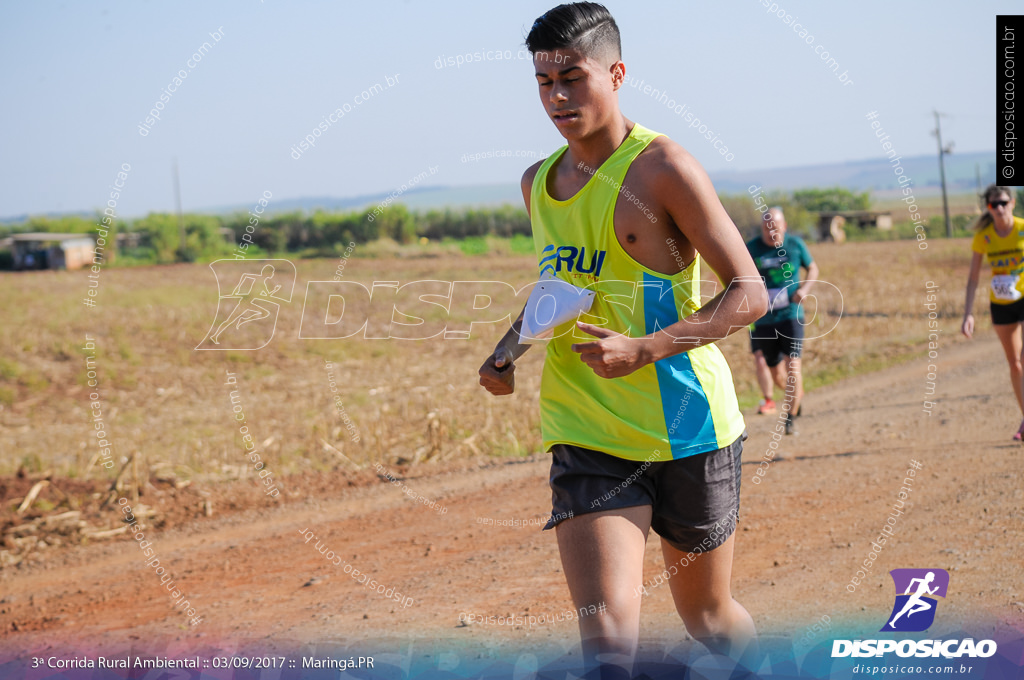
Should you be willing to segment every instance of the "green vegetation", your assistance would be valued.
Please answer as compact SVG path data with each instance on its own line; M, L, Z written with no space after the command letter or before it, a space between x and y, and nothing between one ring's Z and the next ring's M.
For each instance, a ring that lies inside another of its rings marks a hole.
M894 222L892 230L880 230L875 227L860 228L848 228L846 232L848 241L858 242L907 240L917 239L914 225L910 220L901 222ZM961 238L973 236L976 217L972 215L952 215L951 220L954 238ZM928 238L945 238L945 222L943 216L934 216L929 218L925 227Z
M856 194L840 187L824 189L815 188L798 190L793 192L793 202L808 211L851 211L866 210L870 208L871 201L869 192L864 192L860 194Z
M815 240L817 216L795 200L793 195L779 191L769 191L763 193L767 206L772 207L781 207L785 215L789 232L802 236L810 240ZM750 238L760 233L761 214L750 194L723 194L719 197L728 214L744 236Z
M415 250L432 242L451 244L449 249L471 254L532 253L531 228L525 209L508 205L489 209L411 211L403 204L386 207L382 212L358 211L329 213L321 210L308 215L298 211L267 216L258 220L245 212L228 215L185 214L181 221L171 213L155 213L133 220L119 220L109 228L108 241L118 233L126 239L115 255L108 247L109 263L124 266L181 262L204 262L241 255L249 259L292 253L304 257L340 257L350 243L363 244L385 241ZM30 232L67 233L93 233L103 216L99 214L92 220L77 215L55 218L33 217L20 224L0 228L0 238L11 234ZM9 255L0 261L0 267L12 265Z
M492 208L413 211L398 203L378 211L269 213L258 221L249 212L226 215L185 214L182 220L170 213L153 213L134 220L118 220L109 227L108 242L120 234L123 241L117 250L107 248L108 265L127 266L210 261L242 255L248 260L288 255L304 258L343 258L350 243L366 246L349 253L359 258L400 257L434 257L448 254L481 255L533 254L530 222L525 209L508 205ZM855 193L841 187L800 189L792 192L772 191L764 194L767 205L783 208L791 232L815 241L818 211L886 209L886 202L873 206L869 192ZM93 233L104 215L98 212L92 220L82 216L33 217L18 225L0 226L0 239L10 234L37 231L55 233ZM749 194L722 194L720 198L729 215L746 236L756 235L761 216ZM847 229L849 240L861 241L914 239L914 229L908 220L895 223L893 230ZM969 236L974 216L954 215L955 236ZM932 217L929 222L929 237L944 236L942 219ZM10 252L0 252L0 269L12 267ZM1024 189L1018 193L1017 214L1024 214Z

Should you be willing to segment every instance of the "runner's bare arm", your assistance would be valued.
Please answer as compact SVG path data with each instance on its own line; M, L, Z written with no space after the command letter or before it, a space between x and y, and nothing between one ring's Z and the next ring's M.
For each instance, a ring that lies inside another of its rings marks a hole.
M523 309L510 329L499 342L496 348L504 347L510 352L512 361L522 356L531 345L518 343L519 334L525 309L525 304ZM521 188L528 216L530 215L530 198L533 181L543 161L539 161L526 170L521 181Z
M511 394L514 390L514 361L526 352L530 345L519 343L519 334L525 310L525 305L514 323L497 344L494 351L479 369L480 384L493 394L498 395ZM521 181L521 188L529 217L530 211L530 196L534 178L543 161L539 161L526 170Z
M659 200L687 239L724 284L726 288L706 302L697 312L646 338L651 360L655 361L717 341L757 320L767 311L767 292L743 240L718 198L710 179L697 161L681 147L674 143L666 147L663 168L654 176L652 185Z
M968 278L965 302L965 308L961 331L966 337L971 338L974 330L974 319L972 311L979 278L983 254L972 251L972 258Z
M791 301L794 303L800 303L806 298L814 284L818 280L819 270L817 263L812 261L806 268L806 274L803 280L794 294Z

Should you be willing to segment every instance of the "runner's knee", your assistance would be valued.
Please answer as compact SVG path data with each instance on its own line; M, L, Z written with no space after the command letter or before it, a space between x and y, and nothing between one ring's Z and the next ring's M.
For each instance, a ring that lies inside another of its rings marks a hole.
M639 633L639 608L637 599L628 594L621 597L610 596L606 598L604 610L596 614L584 614L579 617L581 628L587 632L587 637L596 637L609 640L614 639L630 640Z
M731 596L726 602L708 602L698 606L693 606L679 612L688 632L695 638L703 638L728 635L732 627L731 615L732 601Z

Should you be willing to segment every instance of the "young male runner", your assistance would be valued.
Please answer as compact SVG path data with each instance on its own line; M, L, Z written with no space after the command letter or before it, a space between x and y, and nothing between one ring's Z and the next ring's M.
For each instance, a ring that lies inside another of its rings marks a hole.
M781 207L773 207L764 213L760 234L747 242L747 248L766 284L769 298L769 311L752 326L750 334L757 378L763 397L757 413L774 413L773 382L785 393L785 432L790 435L797 434L795 419L799 414L803 395L801 359L804 319L802 304L818 277L819 270L802 239L787 233L787 224ZM800 268L806 269L806 278L800 283Z
M543 444L552 454L553 517L572 517L555 522L560 554L570 593L577 608L604 603L608 613L581 617L579 623L585 658L630 672L638 641L644 550L650 527L660 535L666 567L674 566L669 589L689 633L717 650L738 654L756 635L751 615L731 596L730 584L744 426L727 362L713 343L759 318L767 308L766 291L740 236L699 163L678 144L627 119L618 108L618 91L625 77L617 25L603 5L583 2L558 6L537 19L527 37L543 107L568 144L526 171L521 186L531 219L539 267L570 283L598 291L588 317L596 323L562 324L548 343L540 393ZM480 383L494 395L513 392L515 361L529 346L517 343L522 314L480 369ZM698 251L726 287L701 306ZM667 244L671 238L688 263L682 270ZM591 501L607 496L597 508Z

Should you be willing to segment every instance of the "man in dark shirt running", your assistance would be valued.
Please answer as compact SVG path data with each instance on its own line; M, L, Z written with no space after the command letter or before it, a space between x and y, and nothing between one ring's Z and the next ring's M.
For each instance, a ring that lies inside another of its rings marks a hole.
M781 208L773 207L764 213L761 225L761 234L747 242L747 248L768 290L770 310L751 326L751 349L754 355L757 379L763 398L757 413L774 413L776 409L773 398L773 381L785 393L785 434L796 434L795 417L799 415L803 392L801 365L804 318L801 302L806 298L818 276L819 271L801 237L787 234L787 224ZM800 283L800 268L806 269L806 279Z

